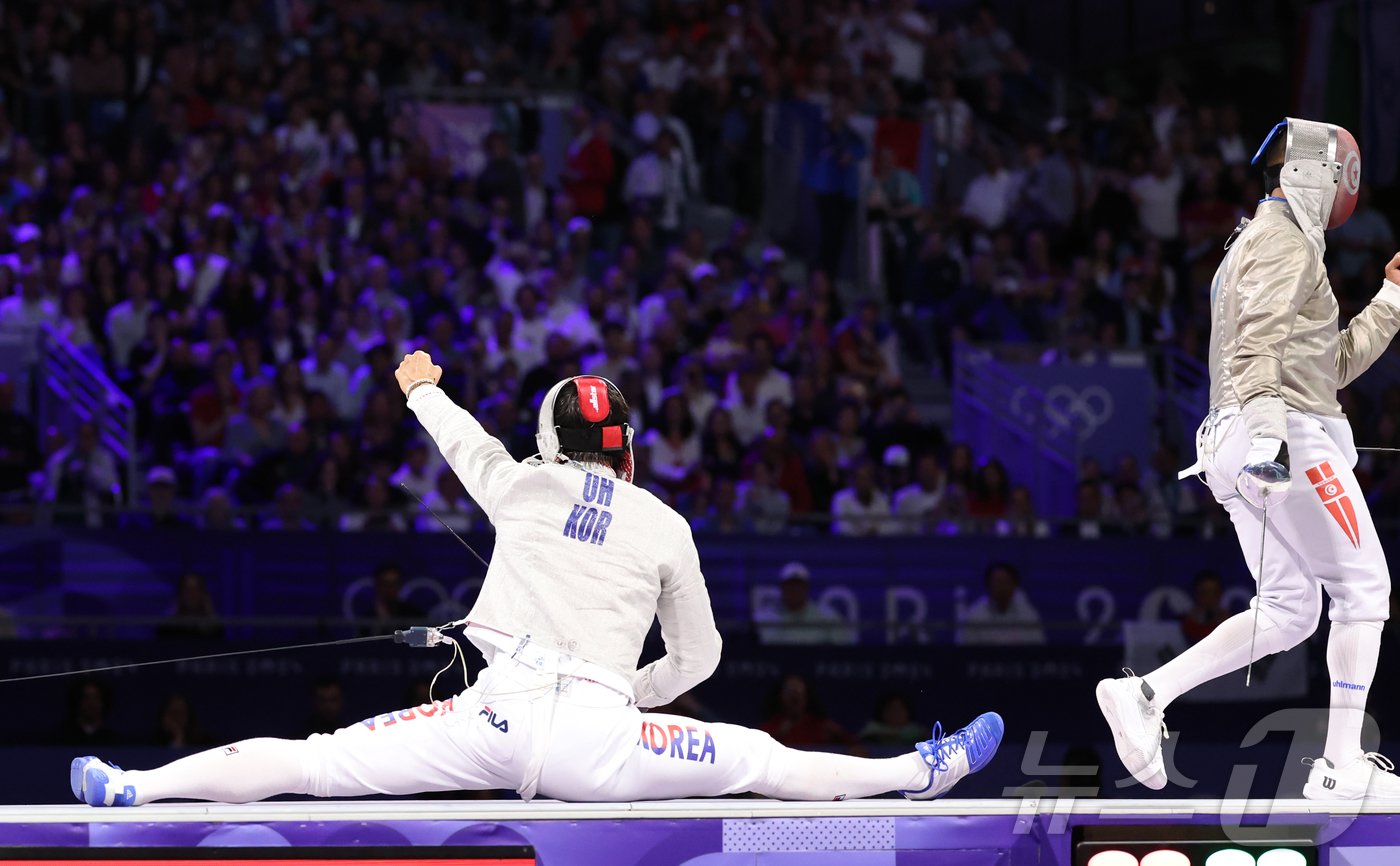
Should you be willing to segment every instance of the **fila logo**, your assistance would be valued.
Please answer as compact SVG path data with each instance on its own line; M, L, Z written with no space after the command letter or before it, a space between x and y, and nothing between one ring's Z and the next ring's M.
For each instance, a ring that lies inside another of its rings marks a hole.
M1326 509L1355 548L1359 548L1360 538L1357 515L1351 499L1327 460L1317 466L1306 470L1307 477L1315 488Z
M1336 788L1337 783L1334 777L1324 776L1323 785L1324 789L1332 790Z
M490 725L497 730L503 733L508 733L508 720L503 718L498 720L496 714L489 705L485 705L478 714L479 717L486 717Z
M239 753L239 749L235 746L232 745L223 747L223 755L228 756L234 755Z

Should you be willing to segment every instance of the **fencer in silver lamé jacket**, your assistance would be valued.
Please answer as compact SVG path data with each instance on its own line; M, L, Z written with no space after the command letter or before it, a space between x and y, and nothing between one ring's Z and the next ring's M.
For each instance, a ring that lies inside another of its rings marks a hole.
M1287 441L1286 412L1290 409L1316 415L1344 417L1336 393L1370 367L1400 328L1400 286L1387 281L1372 302L1342 330L1338 330L1338 307L1319 251L1304 236L1285 201L1270 199L1260 202L1253 220L1243 219L1212 282L1212 328L1209 360L1212 409L1241 406L1251 439L1265 436Z

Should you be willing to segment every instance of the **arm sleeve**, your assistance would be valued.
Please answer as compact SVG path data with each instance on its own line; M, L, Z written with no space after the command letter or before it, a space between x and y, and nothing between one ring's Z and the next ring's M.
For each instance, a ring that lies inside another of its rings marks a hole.
M662 658L642 668L632 679L637 707L646 708L664 705L709 677L718 666L722 642L715 625L708 593L700 567L698 554L688 528L683 526L685 534L677 561L663 572L657 611L666 652Z
M444 458L489 519L494 523L496 511L514 480L527 469L516 462L499 440L488 434L471 414L458 406L436 385L424 384L413 389L407 404L439 448Z
M1344 388L1368 369L1387 348L1400 327L1400 285L1387 280L1370 304L1354 318L1340 334L1336 361L1338 377L1337 388Z
M1238 314L1236 345L1228 360L1229 373L1242 408L1250 438L1269 437L1287 441L1286 410L1281 391L1282 357L1301 306L1308 291L1304 275L1309 272L1308 259L1312 254L1303 239L1290 234L1268 233L1258 237L1245 253L1236 287Z

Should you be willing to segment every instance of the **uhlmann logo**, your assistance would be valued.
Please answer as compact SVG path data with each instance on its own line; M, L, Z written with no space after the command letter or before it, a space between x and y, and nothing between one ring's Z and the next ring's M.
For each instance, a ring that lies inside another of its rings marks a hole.
M1341 680L1335 680L1333 684L1332 684L1334 688L1339 688L1353 690L1364 690L1367 688L1363 685L1345 682Z

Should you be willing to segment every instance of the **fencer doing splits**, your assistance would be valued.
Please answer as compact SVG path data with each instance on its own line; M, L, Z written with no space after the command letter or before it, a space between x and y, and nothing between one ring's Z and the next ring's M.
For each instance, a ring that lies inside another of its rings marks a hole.
M1351 215L1359 188L1360 156L1353 136L1335 125L1290 118L1274 127L1253 158L1270 193L1235 231L1211 287L1212 328L1210 346L1211 410L1197 433L1197 463L1181 475L1200 474L1233 521L1245 559L1258 585L1251 608L1225 621L1206 638L1150 674L1100 681L1096 695L1124 765L1140 783L1159 790L1167 781L1162 753L1163 712L1174 699L1200 684L1301 643L1317 629L1324 588L1330 598L1327 661L1331 688L1327 735L1322 757L1313 758L1304 796L1313 799L1400 798L1400 782L1385 756L1364 752L1361 741L1366 701L1377 667L1382 626L1389 613L1390 580L1384 554L1353 469L1357 458L1351 430L1335 394L1371 367L1400 327L1400 253L1390 261L1375 299L1339 333L1337 304L1324 267L1324 229L1338 226Z
M528 800L537 794L568 801L629 801L752 792L793 801L860 798L897 790L912 799L934 799L992 759L1004 731L1000 716L989 712L948 737L936 726L932 738L895 758L871 759L791 750L761 731L640 710L664 705L707 678L719 664L720 642L692 535L685 520L647 491L633 485L628 404L615 386L600 377L578 377L558 382L542 402L538 431L539 458L517 464L502 445L436 386L442 372L423 351L405 357L395 374L410 407L497 530L496 551L464 632L489 664L473 685L451 699L383 715L307 740L251 739L187 757L151 771L125 771L91 756L73 760L70 779L75 795L91 805L136 805L172 797L243 803L285 793L336 796L511 788ZM658 617L667 653L638 670L643 640Z

